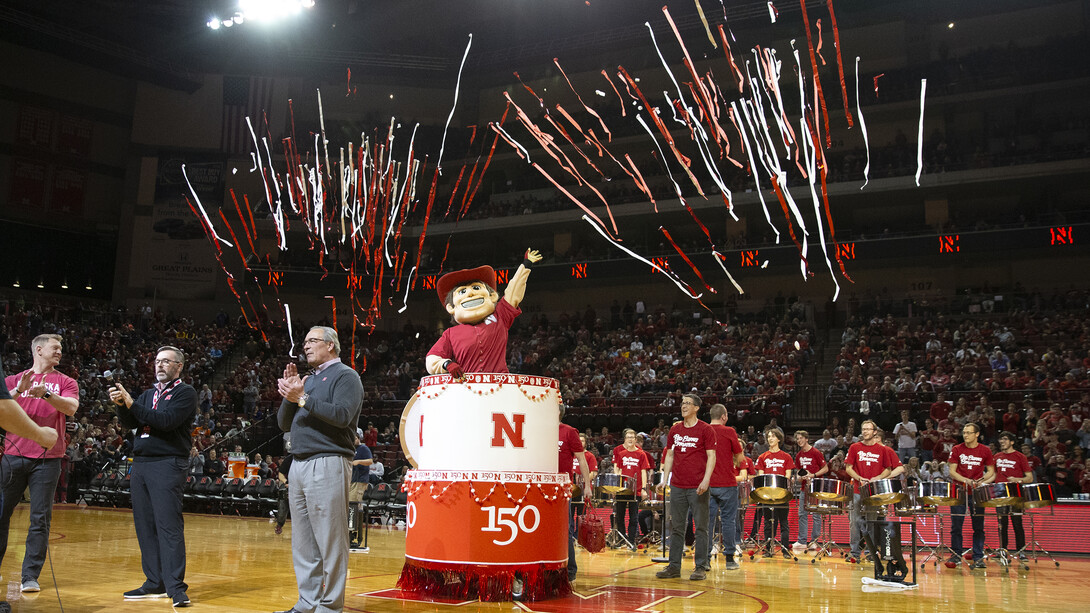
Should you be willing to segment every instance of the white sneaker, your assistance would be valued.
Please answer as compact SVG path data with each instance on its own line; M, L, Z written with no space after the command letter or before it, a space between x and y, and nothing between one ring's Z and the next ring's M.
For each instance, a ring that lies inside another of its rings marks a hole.
M807 546L807 550L810 551L814 551L818 549L818 545L816 541L812 542L810 542Z
M713 556L717 556L719 552L719 547L718 542L717 544L713 544L710 551L710 555Z
M793 549L794 548L799 548L801 549L806 547L806 544L797 541L792 544Z

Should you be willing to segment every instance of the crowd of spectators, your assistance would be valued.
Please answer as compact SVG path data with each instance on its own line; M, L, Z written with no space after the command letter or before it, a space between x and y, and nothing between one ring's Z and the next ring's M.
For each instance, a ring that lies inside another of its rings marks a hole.
M867 320L853 320L844 330L826 401L834 418L827 431L842 450L858 435L856 420L874 418L890 437L891 447L913 449L905 457L917 457L913 470L942 471L951 448L957 444L961 426L970 421L981 426L983 443L994 446L1001 431L1016 434L1038 480L1052 482L1059 496L1090 492L1090 475L1083 459L1090 446L1090 326L1085 317L1089 293L1077 289L1057 293L1044 302L1061 308L1046 310L1013 310L1007 313L958 318L939 316L916 323L891 316L874 316ZM916 437L893 437L899 425L919 432Z

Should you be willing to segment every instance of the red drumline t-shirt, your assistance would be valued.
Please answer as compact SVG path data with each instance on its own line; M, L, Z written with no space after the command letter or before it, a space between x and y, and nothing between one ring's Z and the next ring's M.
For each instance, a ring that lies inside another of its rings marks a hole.
M1028 471L1032 475L1032 471L1029 463L1025 455L1017 451L1013 451L1008 453L998 453L993 456L997 476L995 482L1000 483L1004 483L1009 481L1011 477L1018 478L1023 478Z
M812 478L813 474L820 470L825 464L825 459L823 454L817 449L811 446L810 451L798 451L795 462L798 468L805 470L808 474L808 478Z
M888 468L892 469L900 464L895 452L881 443L876 443L871 446L858 441L850 446L845 461L845 466L851 466L860 477L867 479L872 479L877 477ZM853 479L853 489L855 493L860 493L859 482Z
M583 451L588 468L588 472L592 473L598 470L598 463L594 454L588 451ZM578 475L579 469L578 461L577 457L573 453L572 466L572 475Z
M564 473L571 477L575 474L573 466L577 465L575 454L585 450L575 428L566 424L560 423L559 428L558 455L558 472Z
M636 482L636 491L637 493L643 490L645 485L642 481L641 474L641 470L650 470L650 463L644 451L637 447L634 451L629 451L621 445L614 448L612 455L614 466L619 468L623 476L634 478Z
M673 449L673 461L671 473L671 486L688 489L696 489L703 479L707 465L707 450L716 450L716 436L710 425L700 419L691 428L685 426L683 421L676 422L671 428L667 437L667 449Z
M979 443L971 449L962 443L955 446L951 452L948 463L954 464L956 472L964 477L974 480L982 478L986 471L986 466L994 466L993 456L988 446ZM967 489L969 484L963 484Z
M738 486L737 478L738 468L734 464L734 456L743 451L736 432L734 428L720 424L711 424L710 426L715 434L716 442L716 465L711 478L710 487L729 487Z
M788 470L793 470L795 467L794 461L789 454L781 450L776 452L768 451L761 454L756 463L757 470L767 474L774 474L786 476Z
M741 465L736 468L736 480L738 475L744 469L747 473L747 480L751 479L756 473L756 470L753 461L748 457L744 457L744 461Z

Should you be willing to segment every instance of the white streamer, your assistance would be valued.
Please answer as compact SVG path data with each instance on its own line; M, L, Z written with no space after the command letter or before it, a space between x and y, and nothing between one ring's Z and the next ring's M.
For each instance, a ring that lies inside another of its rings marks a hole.
M917 144L917 159L918 165L915 177L915 184L920 187L920 179L923 169L923 146L924 124L924 111L926 87L927 79L921 79L920 106L920 113Z

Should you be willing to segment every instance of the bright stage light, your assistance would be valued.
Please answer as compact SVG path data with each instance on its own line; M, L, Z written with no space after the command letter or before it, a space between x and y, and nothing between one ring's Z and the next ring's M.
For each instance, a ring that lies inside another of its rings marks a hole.
M315 0L239 0L238 8L230 18L221 20L215 17L207 23L209 28L230 27L236 24L240 25L247 21L270 23L301 13L305 9L312 9L315 5Z

